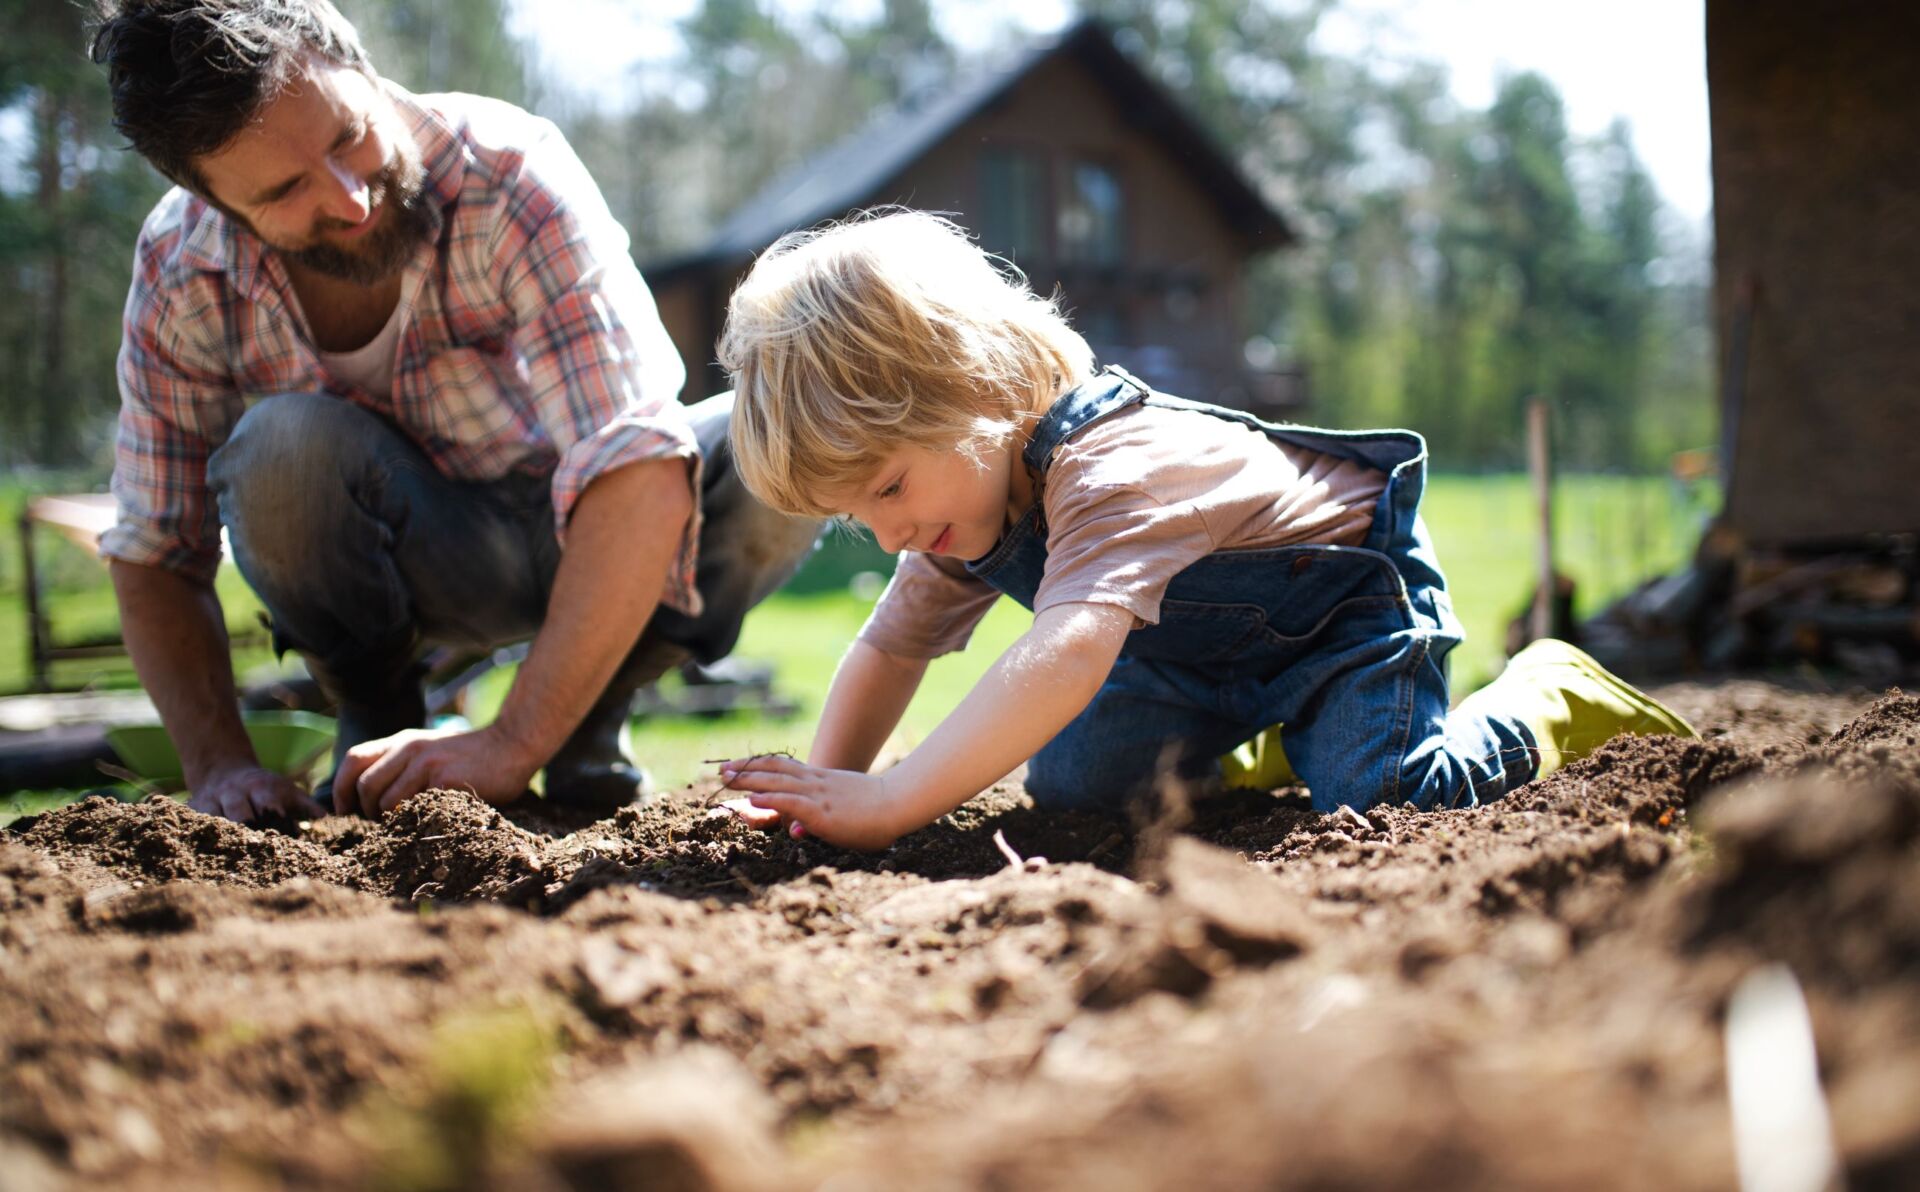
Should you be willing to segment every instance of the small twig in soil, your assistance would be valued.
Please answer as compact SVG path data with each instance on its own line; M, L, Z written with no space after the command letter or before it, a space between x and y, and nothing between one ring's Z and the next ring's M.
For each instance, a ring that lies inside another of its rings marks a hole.
M745 760L747 766L740 773L753 772L753 763L765 758L779 757L791 760L799 760L793 752L786 750L776 750L754 754ZM717 765L737 759L725 758L702 759L702 765ZM720 790L725 791L737 789L732 787L730 781L723 781ZM704 805L713 807L715 799L710 796Z

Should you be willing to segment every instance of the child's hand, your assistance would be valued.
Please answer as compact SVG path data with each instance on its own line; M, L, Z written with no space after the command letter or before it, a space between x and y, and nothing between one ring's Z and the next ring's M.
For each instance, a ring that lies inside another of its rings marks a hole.
M777 811L756 807L747 797L722 801L718 806L749 827L766 831L780 830L783 825L783 818ZM804 830L799 828L796 823L794 834L796 838L804 834Z
M727 788L750 793L744 807L732 807L749 825L771 827L764 814L771 811L786 821L793 836L810 835L846 848L869 850L883 849L916 824L900 823L900 809L889 797L883 777L851 771L817 768L784 756L772 755L721 762L720 775Z

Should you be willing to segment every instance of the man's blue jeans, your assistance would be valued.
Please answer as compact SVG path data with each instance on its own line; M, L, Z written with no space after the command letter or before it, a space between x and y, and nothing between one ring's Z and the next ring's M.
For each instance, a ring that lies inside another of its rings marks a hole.
M548 477L519 475L480 484L443 477L414 443L378 416L336 397L297 393L268 397L250 407L209 463L209 481L238 566L269 611L278 648L300 650L336 699L373 699L413 681L418 653L425 643L487 648L531 637L541 628L560 557ZM688 659L711 663L732 650L746 611L791 576L817 539L821 523L771 512L748 494L732 466L726 435L733 399L727 393L688 409L703 450L702 530L696 583L706 606L697 618L660 608L605 693L621 710L635 688ZM641 509L634 518L636 540L652 532Z

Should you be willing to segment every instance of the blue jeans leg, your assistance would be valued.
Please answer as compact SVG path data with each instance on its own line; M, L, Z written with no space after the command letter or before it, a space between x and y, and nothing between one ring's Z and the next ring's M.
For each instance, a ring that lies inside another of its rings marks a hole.
M369 411L321 394L282 394L256 402L209 462L209 480L239 568L272 616L278 644L299 649L346 683L378 684L410 665L422 641L485 647L527 636L539 628L559 556L545 479L518 476L485 484L449 480L399 431Z
M819 519L791 517L769 509L749 494L733 465L728 436L734 395L726 392L689 407L688 419L701 445L703 461L701 503L702 517L695 582L703 603L700 613L691 616L663 606L657 609L635 647L568 742L548 765L548 791L570 787L584 794L603 781L598 775L621 773L626 754L619 743L636 689L686 661L711 663L729 654L737 642L746 612L792 577L817 542L825 524Z
M1050 810L1118 810L1130 799L1150 791L1168 777L1200 782L1218 773L1218 758L1263 727L1234 719L1219 709L1212 680L1193 671L1124 655L1088 707L1031 759L1025 788L1038 806Z
M1316 809L1327 813L1344 804L1359 809L1410 803L1421 809L1468 807L1497 798L1533 778L1534 768L1530 731L1512 719L1482 714L1470 707L1450 711L1444 655L1460 638L1443 606L1441 624L1430 615L1435 604L1414 593L1410 626L1383 614L1378 625L1352 624L1344 635L1351 644L1344 655L1315 660L1325 666L1320 679L1287 717L1281 735L1286 754L1310 792Z

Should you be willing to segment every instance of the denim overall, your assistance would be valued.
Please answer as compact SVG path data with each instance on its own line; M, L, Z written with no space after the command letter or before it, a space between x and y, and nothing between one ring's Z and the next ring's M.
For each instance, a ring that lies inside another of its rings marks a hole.
M1425 481L1425 443L1407 431L1334 431L1275 426L1246 413L1160 394L1121 370L1110 368L1059 398L1032 432L1023 460L1036 480L1034 505L969 572L1030 609L1048 561L1040 492L1059 450L1090 424L1136 403L1195 411L1258 429L1281 442L1363 463L1389 475L1363 546L1314 545L1214 552L1177 573L1165 592L1160 623L1131 631L1111 675L1089 706L1031 760L1026 788L1039 805L1053 809L1114 809L1169 773L1196 780L1217 772L1217 757L1277 723L1287 756L1320 811L1410 803L1422 809L1471 806L1497 798L1534 777L1533 734L1518 719L1472 705L1449 712L1444 656L1462 638L1430 540L1417 512Z

